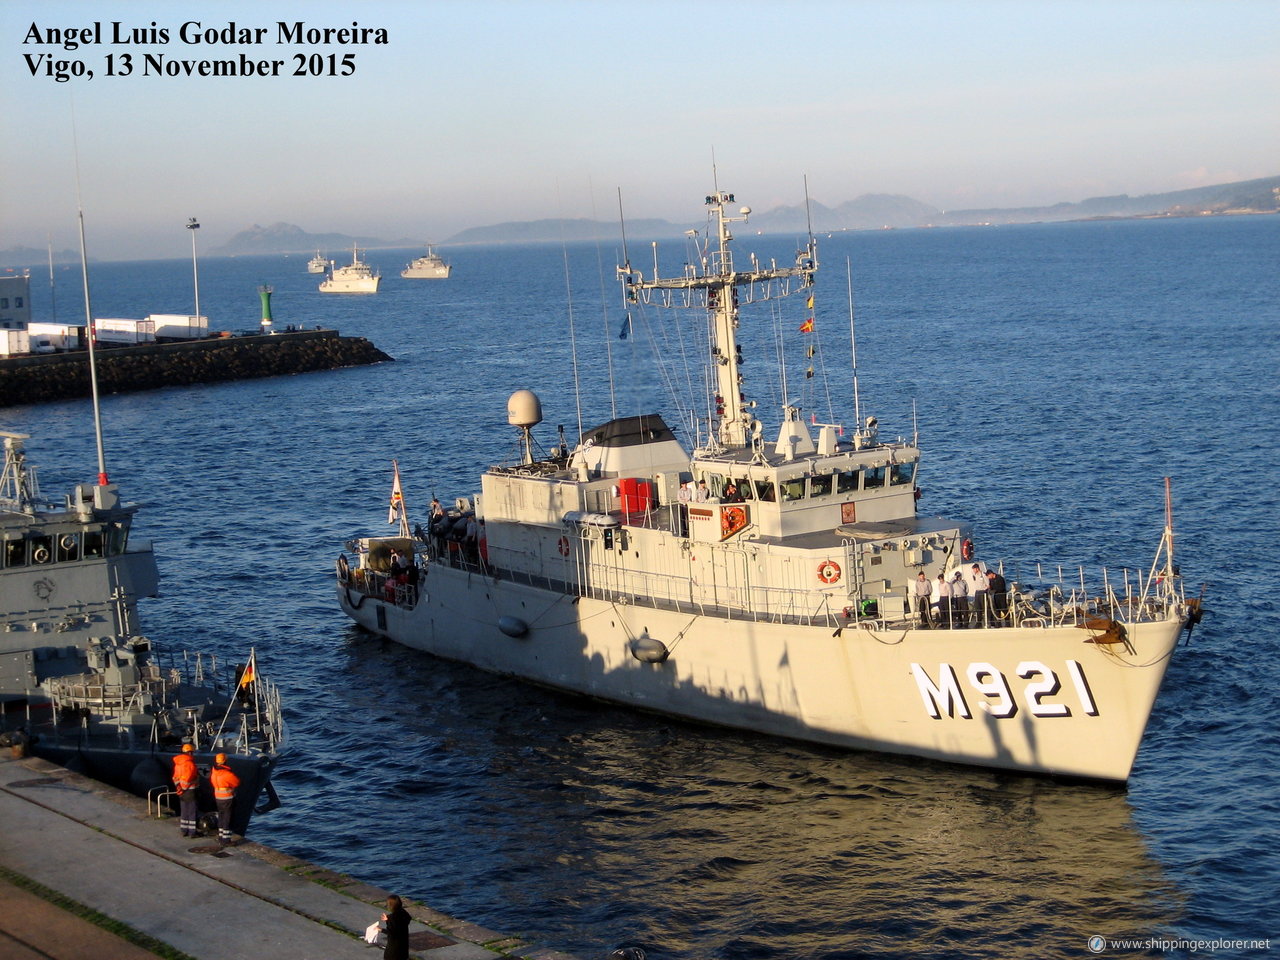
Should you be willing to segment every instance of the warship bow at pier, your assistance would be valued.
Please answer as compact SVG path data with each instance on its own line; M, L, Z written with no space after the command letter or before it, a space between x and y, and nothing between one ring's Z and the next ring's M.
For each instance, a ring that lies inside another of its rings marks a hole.
M21 752L27 750L122 789L163 802L171 790L171 758L185 742L193 744L196 763L206 771L220 752L241 781L232 813L232 829L243 836L254 813L279 805L270 779L285 739L278 690L262 673L251 648L239 665L200 653L158 652L141 632L137 600L158 595L158 573L152 545L131 537L137 505L121 502L117 485L100 475L100 483L76 485L61 506L42 501L35 469L26 462L25 434L3 433L5 459L0 489L0 700L5 738ZM215 809L207 779L201 777L199 796L202 812Z

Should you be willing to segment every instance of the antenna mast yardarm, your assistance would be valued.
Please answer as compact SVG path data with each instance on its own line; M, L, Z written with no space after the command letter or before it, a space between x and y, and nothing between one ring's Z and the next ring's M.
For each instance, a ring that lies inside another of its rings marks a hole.
M742 449L749 444L753 416L743 385L740 350L737 341L740 304L786 296L812 286L817 266L816 242L810 233L806 246L797 252L794 267L762 266L753 261L750 271L735 271L729 246L733 238L729 224L747 221L751 208L742 206L737 217L728 215L725 205L735 203L733 194L718 191L704 200L714 221L717 245L701 263L701 274L696 266L688 267L684 276L659 279L656 274L649 281L628 265L618 268L629 302L659 303L664 306L702 307L707 310L712 333L711 362L717 379L712 432L726 449Z

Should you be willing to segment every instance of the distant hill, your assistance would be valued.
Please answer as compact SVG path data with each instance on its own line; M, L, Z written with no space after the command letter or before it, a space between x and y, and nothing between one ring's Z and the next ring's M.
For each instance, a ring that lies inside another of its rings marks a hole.
M234 256L291 253L313 253L318 250L325 252L332 256L339 251L357 246L363 249L374 248L412 247L423 245L420 240L408 239L388 241L370 237L355 237L339 233L311 234L292 224L280 222L264 228L257 224L236 234L226 243L207 252L207 256Z
M750 227L763 233L803 233L811 222L815 232L954 225L1004 224L1091 219L1280 212L1280 180L1279 176L1157 194L1101 197L1043 207L942 210L903 195L865 194L832 208L813 201L807 214L803 206L784 206L752 212ZM264 227L256 224L236 234L227 243L203 252L204 256L240 256L290 253L307 255L319 250L336 260L354 245L364 249L418 247L422 239L385 239L336 233L309 233L294 224L277 223ZM450 244L493 243L576 242L619 237L618 223L578 219L542 219L471 227L442 241ZM627 220L626 233L630 240L666 239L679 235L688 226L657 219ZM48 256L45 250L17 247L0 253L0 262L11 264L44 264ZM78 252L67 250L55 254L56 263L79 261Z
M1094 219L1280 212L1280 176L1136 197L1125 195L1087 199L1077 203L1060 203L1045 207L958 210L944 211L904 195L866 194L833 208L813 201L807 214L804 206L783 206L751 214L750 226L764 233L805 232L811 219L814 232L952 225L1006 224ZM450 237L448 243L481 242L491 243L584 240L617 234L617 225L587 220L537 220L472 228ZM627 236L639 239L673 237L685 228L662 220L645 220L626 222Z
M1120 218L1245 213L1280 213L1280 176L1136 197L1126 195L1092 198L1076 203L1061 203L1046 207L960 210L941 212L934 223L948 225L966 225L988 223L1015 223L1106 218Z
M616 239L619 234L617 222L603 222L585 219L543 219L534 221L510 222L467 229L449 238L447 243L511 243L553 241L567 241L572 242L596 240L601 238ZM642 238L666 238L679 229L667 221L656 219L626 221L627 237Z
M5 266L18 265L40 265L47 264L49 260L49 250L23 246L14 246L0 253L0 259ZM53 252L53 261L58 264L71 263L80 264L80 255L78 251L68 249ZM90 262L96 258L90 257Z

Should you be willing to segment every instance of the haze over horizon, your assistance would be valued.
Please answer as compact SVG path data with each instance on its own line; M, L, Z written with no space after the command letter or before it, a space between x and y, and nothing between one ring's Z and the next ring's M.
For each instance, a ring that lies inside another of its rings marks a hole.
M470 227L515 220L616 217L619 188L628 217L690 221L712 186L713 155L719 185L759 211L802 202L806 176L812 198L832 207L866 193L902 194L943 209L1037 206L1107 195L1157 193L1279 174L1280 5L1270 0L1026 4L1010 0L778 3L566 2L225 2L203 5L9 0L0 6L0 82L6 92L7 135L0 150L0 246L76 248L76 155L90 251L98 259L183 256L190 251L189 216L201 220L200 247L215 247L253 224L294 223L307 232L439 240ZM283 60L280 77L143 76L145 54L177 60ZM385 28L389 44L276 45L276 21L312 26ZM177 36L187 20L208 28L269 27L261 44L188 44ZM347 77L289 77L297 54L354 54L355 73ZM72 49L26 42L30 28L88 28L103 23L104 42ZM96 75L61 83L28 65L42 54L84 62ZM110 22L129 30L167 29L169 42L110 44ZM106 77L106 56L129 53L135 68L129 76Z

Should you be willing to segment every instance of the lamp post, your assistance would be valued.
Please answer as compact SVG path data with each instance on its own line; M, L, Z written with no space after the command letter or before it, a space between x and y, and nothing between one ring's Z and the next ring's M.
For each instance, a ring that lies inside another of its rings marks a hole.
M198 319L200 315L197 260L196 245L196 232L200 227L200 223L193 217L188 220L186 225L187 229L191 231L195 306L195 314L198 324Z

